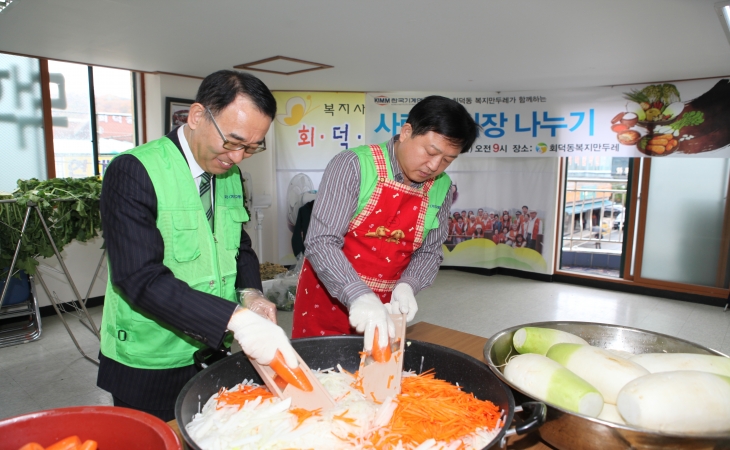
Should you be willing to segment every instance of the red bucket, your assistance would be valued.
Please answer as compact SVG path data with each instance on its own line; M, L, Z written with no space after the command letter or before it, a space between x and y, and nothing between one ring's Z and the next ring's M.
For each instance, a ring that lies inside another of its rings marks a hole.
M82 442L90 439L98 442L98 450L181 450L182 446L176 434L165 422L156 417L140 411L124 408L108 406L82 406L45 410L0 420L0 450L17 450L22 446L30 442L35 442L46 448L62 439L76 434Z

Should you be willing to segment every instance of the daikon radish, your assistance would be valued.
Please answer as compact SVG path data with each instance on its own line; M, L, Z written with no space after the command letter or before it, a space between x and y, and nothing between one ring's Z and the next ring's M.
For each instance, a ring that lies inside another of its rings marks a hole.
M646 369L628 359L622 358L606 350L591 346L576 344L561 343L551 347L546 356L562 365L595 387L602 395L605 402L615 404L618 393L625 384L634 379L649 373Z
M681 353L647 353L632 357L631 360L647 369L651 373L657 373L681 370L693 370L721 375L730 377L730 358L722 356Z
M615 349L605 349L609 352L626 359L630 359L637 355L634 355L636 354L627 351Z
M626 425L626 423L621 416L616 406L612 404L608 403L604 403L603 408L601 412L597 418L603 420L623 425Z
M657 431L673 433L725 433L730 431L730 377L726 377L699 371L675 371L647 375L636 379L627 384L619 393L617 407L621 415L628 424Z
M558 343L570 343L588 345L586 341L575 335L562 331L548 328L528 327L518 329L513 336L513 344L516 350L521 354L530 353L536 353L541 355L545 355L551 346Z
M565 409L592 417L596 417L601 411L604 401L599 391L584 380L556 362L544 356L536 354L524 354L512 358L505 368L504 373L506 379L535 398L548 402Z

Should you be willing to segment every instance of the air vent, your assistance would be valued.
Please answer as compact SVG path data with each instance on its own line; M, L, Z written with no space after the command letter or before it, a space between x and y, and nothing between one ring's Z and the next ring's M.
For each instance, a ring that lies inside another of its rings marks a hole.
M233 68L285 75L291 75L324 69L332 68L333 66L302 60L281 56L277 56L234 66Z

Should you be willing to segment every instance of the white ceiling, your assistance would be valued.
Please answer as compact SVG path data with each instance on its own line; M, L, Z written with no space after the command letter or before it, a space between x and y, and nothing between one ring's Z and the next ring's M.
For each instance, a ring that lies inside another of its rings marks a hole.
M202 77L218 69L280 55L336 66L330 69L290 76L258 73L270 88L280 90L382 91L492 91L556 89L676 80L730 75L730 47L713 6L718 0L372 0L266 0L16 0L0 16L0 51L151 72L159 71Z

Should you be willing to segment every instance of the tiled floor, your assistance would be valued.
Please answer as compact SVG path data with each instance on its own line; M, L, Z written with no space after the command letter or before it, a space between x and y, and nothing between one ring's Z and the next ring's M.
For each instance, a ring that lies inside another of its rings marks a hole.
M433 287L418 295L420 309L416 319L482 336L488 337L505 328L530 322L560 320L601 322L636 327L679 337L730 354L730 311L726 313L720 308L652 297L614 292L556 283L548 283L505 276L488 277L454 271L441 271ZM111 396L95 386L97 367L80 355L59 319L55 316L43 319L43 337L37 342L0 349L0 419L36 410L73 405L111 404ZM96 356L100 345L92 333L74 318L70 323L77 339L88 354ZM279 312L279 323L288 333L291 325L291 313ZM101 322L101 307L90 309L97 324Z

